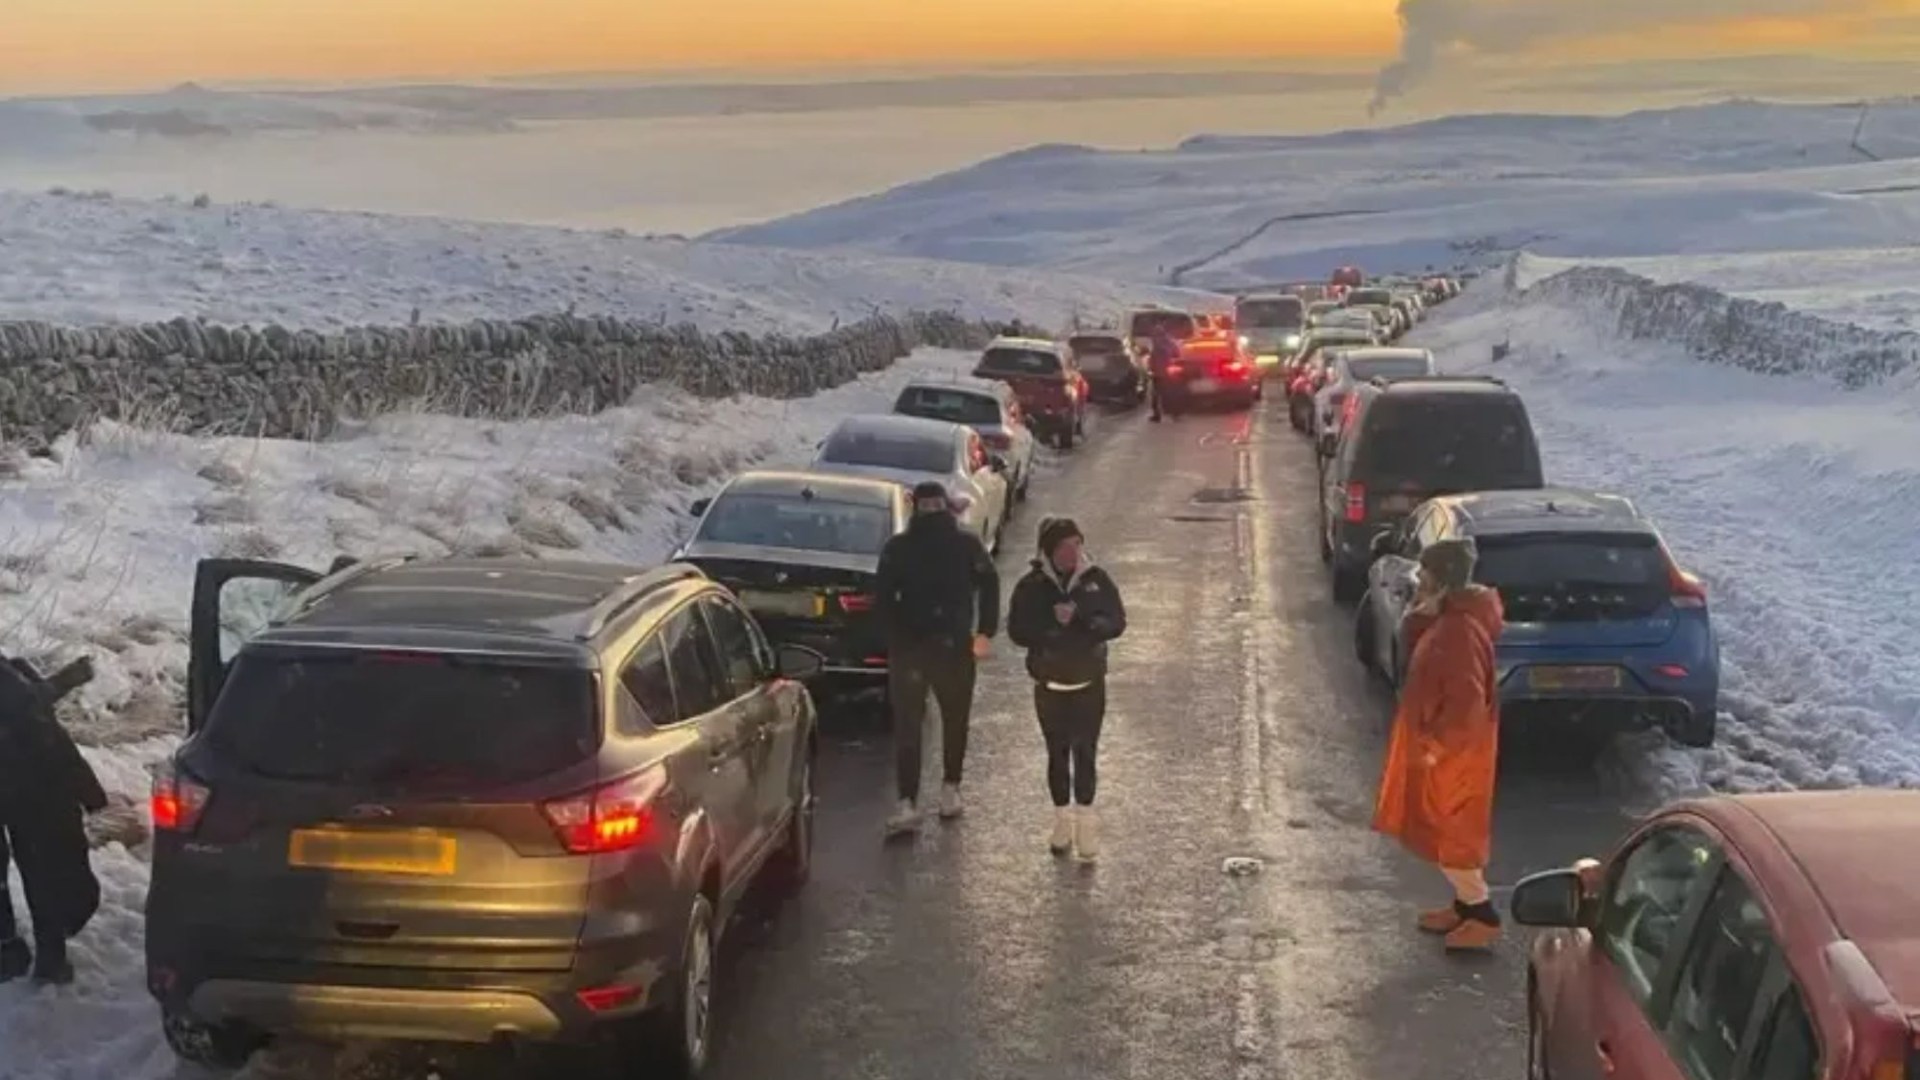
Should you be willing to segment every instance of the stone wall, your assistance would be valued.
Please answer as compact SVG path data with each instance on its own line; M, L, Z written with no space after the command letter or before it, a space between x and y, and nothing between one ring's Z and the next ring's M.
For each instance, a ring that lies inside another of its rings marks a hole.
M88 328L0 321L0 441L41 445L96 419L111 419L195 433L319 439L343 417L363 417L408 406L467 416L516 417L564 412L592 413L627 402L644 384L666 383L709 398L743 394L782 398L802 397L886 367L916 347L979 348L995 333L1029 328L987 326L952 314L918 312L898 317L876 316L810 338L701 332L698 328L566 315L448 325L354 328L338 332L221 326L182 318L163 323Z

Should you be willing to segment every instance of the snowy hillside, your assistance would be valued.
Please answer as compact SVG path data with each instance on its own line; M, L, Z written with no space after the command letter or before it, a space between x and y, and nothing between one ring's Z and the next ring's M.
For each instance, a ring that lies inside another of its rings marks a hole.
M1301 138L1196 138L1175 150L1122 154L1069 146L1039 147L869 198L715 235L744 243L955 259L1010 266L1047 266L1123 277L1216 286L1318 274L1347 261L1386 270L1452 265L1463 257L1524 248L1547 255L1616 256L1844 247L1920 241L1920 104L1879 104L1863 115L1863 107L1729 104L1618 117L1483 116Z
M415 312L438 322L513 317L575 309L581 314L695 323L708 330L814 332L882 310L954 310L974 317L1064 325L1078 312L1091 319L1112 318L1128 303L1157 296L1210 305L1207 297L1042 271L1029 272L851 254L814 254L551 228L237 205L120 199L79 194L35 195L0 193L0 319L37 319L78 324L201 316L220 322L277 322L290 328L409 323Z

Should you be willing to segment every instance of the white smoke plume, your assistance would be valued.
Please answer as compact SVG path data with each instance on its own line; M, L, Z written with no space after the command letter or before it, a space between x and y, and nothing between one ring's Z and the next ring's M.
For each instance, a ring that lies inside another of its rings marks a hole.
M1369 112L1376 115L1389 103L1429 77L1447 56L1455 54L1515 52L1547 42L1635 32L1703 28L1736 19L1813 17L1870 11L1882 5L1880 0L1606 0L1400 0L1398 11L1402 35L1399 58L1380 71ZM1684 50L1684 35L1668 43Z

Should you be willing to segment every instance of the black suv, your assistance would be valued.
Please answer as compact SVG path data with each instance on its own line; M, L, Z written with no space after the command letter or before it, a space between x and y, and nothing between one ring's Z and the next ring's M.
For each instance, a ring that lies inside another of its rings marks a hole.
M1359 387L1343 402L1346 414L1332 457L1322 459L1320 508L1321 558L1331 566L1333 596L1342 603L1357 599L1365 591L1374 535L1397 525L1416 507L1431 497L1475 491L1542 488L1545 482L1535 435L1522 399L1497 378L1432 376L1387 382L1379 380Z
M729 592L689 565L650 570L566 560L387 558L345 565L328 575L274 563L212 559L198 565L192 608L188 738L154 780L155 833L146 936L148 987L161 1004L167 1041L184 1059L218 1068L236 1067L272 1034L657 1050L674 1072L696 1074L707 1059L716 943L729 911L764 865L793 887L808 877L812 846L815 707L799 680L816 673L817 656L773 648Z

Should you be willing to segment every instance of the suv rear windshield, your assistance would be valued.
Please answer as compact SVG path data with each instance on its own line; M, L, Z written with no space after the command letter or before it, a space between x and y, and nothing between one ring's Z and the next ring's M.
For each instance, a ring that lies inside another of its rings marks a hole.
M1104 335L1076 336L1069 339L1068 345L1080 358L1111 355L1124 355L1127 349L1126 343L1117 337Z
M1499 589L1510 621L1556 621L1643 616L1660 606L1670 592L1665 556L1652 536L1638 533L1583 535L1558 532L1477 537L1479 557L1475 567L1475 580Z
M1377 305L1390 306L1393 301L1393 295L1386 289L1360 289L1352 292L1348 299L1349 306L1366 306Z
M476 791L531 780L577 764L596 752L600 739L594 680L588 671L422 654L293 654L242 651L212 711L207 736L216 753L261 777L419 794Z
M763 546L862 555L877 555L892 533L892 515L888 508L852 503L763 494L722 495L709 510L695 538L706 542Z
M987 374L1044 376L1061 374L1060 358L1052 352L1028 349L994 348L986 351L976 369L978 373Z
M1243 301L1238 305L1236 313L1237 322L1242 328L1261 329L1297 329L1303 326L1305 318L1305 306L1298 298L1279 298L1273 299Z
M932 387L907 387L901 394L895 405L894 413L971 425L994 425L1001 422L1001 405L997 399L982 393Z
M1363 382L1378 378L1398 379L1416 377L1430 373L1430 366L1426 358L1419 356L1386 356L1382 357L1350 357L1348 361L1349 368L1356 379Z
M1185 312L1141 312L1133 315L1130 324L1130 334L1136 338L1150 338L1158 327L1165 327L1176 340L1184 340L1193 336L1197 332L1195 320Z
M1536 443L1524 407L1512 395L1457 395L1426 393L1402 397L1385 392L1373 400L1358 434L1353 478L1381 487L1408 485L1430 494L1471 491L1538 488L1544 485Z
M871 431L842 429L830 437L820 456L822 462L856 466L886 468L943 475L955 467L953 447L949 440L907 435L880 435Z

